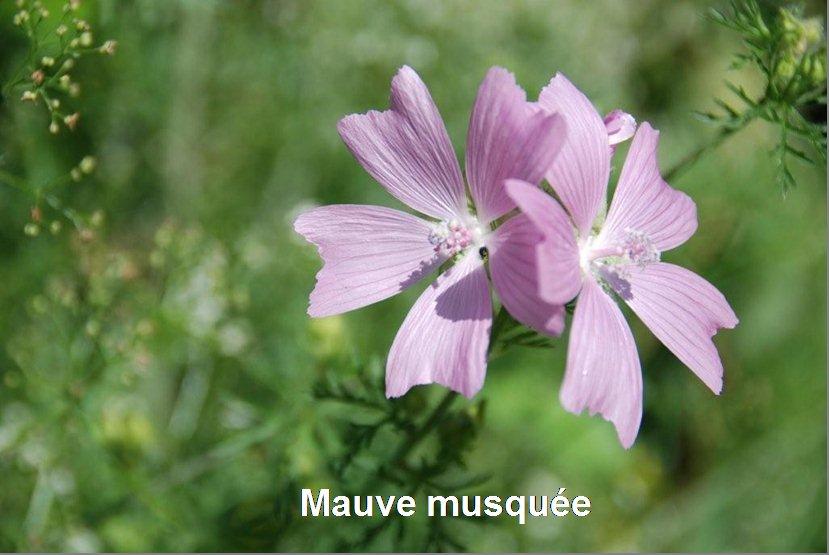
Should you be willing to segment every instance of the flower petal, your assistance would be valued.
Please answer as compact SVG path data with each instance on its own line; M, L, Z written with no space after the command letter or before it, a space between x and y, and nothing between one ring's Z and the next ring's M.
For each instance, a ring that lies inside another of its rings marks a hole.
M390 397L400 397L415 385L438 383L471 398L482 388L486 370L486 360L492 317L491 301L485 269L477 253L470 253L440 276L424 292L413 306L399 330L389 353L386 372L386 394Z
M338 125L339 132L346 145L369 174L397 198L415 210L440 219L449 219L466 214L466 199L460 168L443 122L427 88L415 71L404 65L392 80L390 110L384 112L372 111L365 114L353 114L342 119Z
M510 196L526 216L544 236L544 242L537 247L538 263L538 283L540 296L547 302L557 305L565 304L576 296L581 286L582 276L579 263L579 254L572 223L563 208L549 195L537 187L518 180L507 180L506 188Z
M607 130L601 117L587 97L580 91L563 74L557 74L540 93L539 104L546 109L561 114L567 125L567 138L546 176L583 236L587 236L598 211L605 201L610 169L610 150Z
M615 109L606 115L603 120L608 134L609 145L612 147L633 137L636 130L636 120L629 114L619 109Z
M431 226L429 222L403 212L385 207L358 205L332 205L313 209L299 216L293 225L296 231L317 247L324 264L317 276L317 283L310 297L309 316L321 317L345 312L383 300L409 287L431 272L444 260L437 255L429 241Z
M592 415L598 414L614 424L621 443L626 449L632 445L638 432L642 414L642 382L640 364L632 334L619 308L593 279L585 279L572 322L564 381L560 393L560 400L565 409L578 415L586 407Z
M515 178L537 184L542 179L565 139L565 127L562 118L538 109L526 101L526 94L516 83L514 76L503 68L496 67L489 70L480 87L470 119L467 142L466 161L466 170L472 196L475 202L479 221L484 225L508 212L515 206L504 190L504 179Z
M658 339L686 365L716 394L721 393L723 380L723 366L712 338L720 328L734 328L739 321L724 296L711 284L696 274L682 267L666 263L654 263L643 268L630 266L627 278L630 284L630 291L626 302Z
M539 276L537 249L541 247L544 237L537 227L523 213L511 218L498 228L488 243L490 272L494 288L506 309L515 319L536 330L551 336L560 335L564 327L564 309L562 305L554 305L544 301L540 296L538 280Z
M671 188L660 176L657 159L657 148L659 133L646 122L639 127L635 135L622 170L612 203L598 241L604 244L618 244L629 230L645 233L659 251L665 251L680 245L693 235L697 227L696 207L693 201L684 193Z

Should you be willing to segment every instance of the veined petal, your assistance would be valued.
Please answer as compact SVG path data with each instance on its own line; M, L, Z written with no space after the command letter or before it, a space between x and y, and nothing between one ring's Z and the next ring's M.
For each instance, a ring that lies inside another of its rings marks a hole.
M489 70L480 87L470 119L467 141L466 160L466 170L472 196L475 202L479 221L484 225L508 212L515 206L504 190L504 179L515 178L537 184L541 180L561 147L565 138L565 126L562 118L539 109L526 101L526 94L516 83L514 76L503 68L496 67Z
M492 308L486 273L482 261L476 253L469 253L458 263L439 276L422 294L410 311L398 332L389 353L386 372L386 394L390 397L400 397L415 385L438 383L471 398L482 388L486 370L486 360L492 317Z
M547 110L561 114L567 125L567 136L563 146L545 176L559 197L583 236L587 236L598 211L605 201L610 169L610 150L607 130L601 117L587 97L580 91L562 74L557 74L540 93L539 104Z
M316 245L324 264L317 276L317 283L310 297L309 316L320 317L346 312L383 300L405 289L433 271L444 260L438 256L429 241L431 223L401 211L383 207L359 205L332 205L313 209L299 216L294 225L295 230L310 242Z
M338 125L339 132L346 145L367 172L394 196L414 209L440 219L449 219L466 214L466 199L460 168L442 119L427 88L415 71L404 65L392 80L390 110L384 112L372 111L365 114L353 114L342 119Z
M539 295L547 302L556 305L561 305L569 301L578 294L582 280L579 262L579 252L572 223L563 208L550 196L536 186L517 180L507 180L506 187L508 193L524 214L544 236L544 241L536 249L538 260L537 264Z
M720 328L733 328L738 324L738 319L725 298L714 286L696 274L679 266L659 262L644 267L630 266L627 278L630 284L630 291L626 302L658 339L701 379L716 394L721 393L723 380L723 366L712 338Z
M638 432L642 414L642 381L639 359L630 329L617 305L593 279L586 279L580 294L571 327L564 382L560 391L560 399L565 409L576 414L587 408L591 415L598 414L615 425L620 442L628 449L633 443Z
M552 336L560 335L564 327L564 306L551 304L541 299L538 281L539 277L539 261L537 250L543 247L544 236L534 224L522 213L509 219L497 229L488 243L490 272L494 288L506 309L515 319L540 332Z
M659 171L657 159L658 132L645 122L639 128L635 135L622 170L614 196L598 242L604 244L619 244L631 230L646 234L658 251L665 251L680 245L693 235L697 227L696 204L684 193L670 187L662 178Z

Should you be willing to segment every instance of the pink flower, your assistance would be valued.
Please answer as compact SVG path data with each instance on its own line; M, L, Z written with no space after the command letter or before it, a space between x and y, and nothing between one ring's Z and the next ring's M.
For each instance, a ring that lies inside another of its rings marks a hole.
M380 206L348 205L323 206L300 215L294 229L317 246L324 263L310 298L309 316L321 317L345 312L383 300L416 283L449 260L456 262L422 293L398 331L387 360L386 391L389 397L401 396L414 385L438 382L471 398L483 385L492 316L491 298L485 265L487 261L493 285L507 311L524 323L547 334L559 334L563 328L563 307L539 300L535 250L542 236L524 215L513 216L493 231L491 224L516 207L503 188L507 177L538 184L564 141L563 119L527 102L524 93L510 73L498 67L490 70L481 84L471 116L467 140L466 173L476 212L470 211L461 172L444 124L426 86L411 68L403 66L391 83L391 110L346 116L338 125L341 137L362 166L393 196L432 220Z
M551 304L561 304L579 295L572 323L565 376L559 399L567 410L579 414L584 408L614 423L622 445L627 449L635 440L642 416L642 380L639 360L632 334L611 294L625 301L649 329L717 395L722 391L723 366L711 338L719 328L733 328L739 322L723 295L707 281L682 267L660 261L661 254L684 243L697 230L696 207L691 198L662 181L657 162L658 132L645 122L635 134L605 221L601 222L610 169L612 133L587 98L562 75L555 76L540 95L539 104L562 115L567 123L568 137L546 176L563 206L536 186L511 179L507 184L509 194L545 235L546 241L538 247L540 296Z

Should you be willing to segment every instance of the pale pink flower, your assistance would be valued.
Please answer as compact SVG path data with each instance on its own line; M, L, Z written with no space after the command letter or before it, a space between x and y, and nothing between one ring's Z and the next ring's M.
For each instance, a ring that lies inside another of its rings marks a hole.
M642 379L639 359L631 332L612 294L624 300L661 342L685 364L717 395L722 389L723 366L711 338L719 328L733 328L739 322L723 295L707 281L682 267L660 261L661 254L684 243L697 230L696 205L687 195L670 187L662 180L657 163L658 132L645 122L636 131L605 221L601 222L610 171L612 134L588 99L562 75L555 76L540 95L539 104L564 116L569 135L546 176L564 207L536 186L510 179L507 184L509 194L545 235L546 241L538 247L540 296L551 304L562 304L579 295L572 323L565 376L559 399L567 410L579 414L584 408L614 423L622 446L630 448L638 432L642 413Z
M516 178L537 184L548 169L564 138L563 120L529 102L511 74L500 68L492 68L481 83L471 116L467 140L466 173L475 212L469 210L463 178L446 129L426 86L412 69L404 66L392 80L390 110L347 116L337 126L346 145L369 174L399 200L432 219L426 219L389 208L358 205L328 205L300 215L294 229L317 246L324 263L310 298L309 316L319 317L342 313L383 300L416 283L450 259L456 262L422 293L398 331L387 360L386 391L389 397L401 396L414 385L438 382L471 398L483 385L492 316L491 299L485 264L487 260L494 288L512 316L546 334L559 334L563 328L563 307L542 301L537 295L535 248L542 235L524 215L513 216L493 231L491 224L516 207L503 188L506 178Z

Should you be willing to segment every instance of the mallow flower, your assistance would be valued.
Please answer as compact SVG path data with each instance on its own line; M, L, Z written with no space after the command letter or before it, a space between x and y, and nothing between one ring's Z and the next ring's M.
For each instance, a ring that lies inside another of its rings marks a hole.
M636 131L606 217L602 222L610 168L614 125L606 125L588 99L561 74L555 76L539 97L540 106L562 115L567 124L568 136L546 176L561 204L536 186L513 179L506 184L510 196L546 237L537 249L540 295L548 303L562 304L578 296L571 327L565 375L559 398L566 410L577 414L586 409L614 423L622 446L630 448L638 432L642 413L642 380L639 360L632 333L613 297L624 301L654 334L717 395L722 391L723 367L712 338L719 328L733 328L739 322L724 296L710 283L687 269L660 260L663 253L688 241L697 228L696 205L687 195L670 187L661 177L657 162L658 132L645 122Z
M544 333L555 335L563 330L563 307L539 299L535 250L542 236L526 216L510 214L516 206L503 187L507 177L538 184L561 146L565 132L562 118L526 101L525 94L508 71L492 67L480 86L470 119L467 138L466 175L474 211L470 208L461 171L443 122L426 86L413 69L403 66L392 81L389 111L350 115L339 121L338 130L346 145L366 171L392 195L426 218L386 207L359 205L334 205L315 208L297 217L295 230L316 246L324 263L310 297L309 316L321 317L342 313L383 300L410 287L446 263L453 263L421 294L401 326L390 349L386 369L386 395L400 396L415 385L437 382L471 398L483 385L492 317L492 304L486 265L501 302L516 319ZM496 228L495 222L513 215Z

